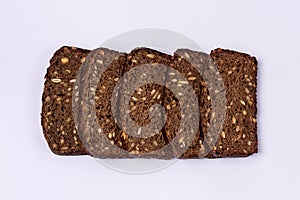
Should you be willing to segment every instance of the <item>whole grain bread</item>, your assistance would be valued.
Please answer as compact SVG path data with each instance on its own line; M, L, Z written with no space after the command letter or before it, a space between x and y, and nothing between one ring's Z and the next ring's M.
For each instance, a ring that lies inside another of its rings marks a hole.
M90 51L74 47L70 47L64 46L55 52L50 61L50 65L45 76L44 89L42 96L42 105L41 122L45 138L50 148L55 154L62 155L83 155L88 154L79 137L75 125L72 112L72 94L77 73L81 65Z
M247 156L257 152L256 95L257 62L255 58L243 53L220 49L213 50L210 55L187 49L179 49L171 56L149 48L137 48L126 54L104 48L100 48L92 51L71 47L62 47L54 55L47 70L42 101L42 125L44 134L50 148L55 153L61 155L84 155L88 154L100 158L157 158L161 159L182 158L200 158L204 156L208 158ZM194 103L191 95L184 94L186 90L171 90L170 88L181 89L187 85L192 87L200 109L182 117L182 112L189 108ZM225 106L224 124L214 122L219 118L212 106L212 100L216 101L218 106ZM211 147L206 141L210 140L212 126L221 127L216 142ZM186 124L191 124L193 128L188 131L184 131L179 127L182 122ZM147 125L165 123L161 130L159 126L152 129L146 129ZM134 88L130 85L134 82L138 82L141 86ZM222 98L222 92L226 92L226 99ZM162 66L162 70L158 73L156 69ZM142 65L144 72L138 71ZM219 91L221 86L225 87L223 91ZM118 84L120 90L114 90ZM128 114L129 118L124 118L124 114ZM129 122L134 122L135 126L131 126ZM153 79L153 83L148 82Z

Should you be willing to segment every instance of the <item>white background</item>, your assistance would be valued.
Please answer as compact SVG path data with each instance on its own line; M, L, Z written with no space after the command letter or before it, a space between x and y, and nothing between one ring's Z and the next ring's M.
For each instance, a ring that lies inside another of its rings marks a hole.
M0 121L1 125L0 152L0 199L73 199L231 199L300 199L299 117L300 109L299 81L300 35L300 1L294 1L199 1L152 1L64 1L52 0L47 2L27 0L28 1L0 1L0 68L1 110ZM249 53L257 57L259 62L259 114L258 118L260 149L258 154L245 159L192 160L179 161L165 169L152 174L133 175L116 172L101 165L89 157L59 157L51 153L43 137L40 121L41 97L43 86L43 77L53 52L63 45L71 45L91 49L113 36L122 32L147 27L169 29L184 34L200 44L206 52L216 47L227 48Z

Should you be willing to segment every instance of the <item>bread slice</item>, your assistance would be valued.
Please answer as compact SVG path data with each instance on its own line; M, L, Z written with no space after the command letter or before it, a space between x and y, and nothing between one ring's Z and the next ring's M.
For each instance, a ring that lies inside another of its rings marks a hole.
M226 97L227 101L226 108L226 115L223 130L218 141L211 152L206 156L210 158L227 157L243 157L248 156L258 151L257 130L257 99L256 95L257 89L257 62L256 58L244 53L229 50L219 49L212 50L210 54L214 64L218 67L219 72L223 79L226 90ZM209 93L208 90L203 90L202 97L204 99L203 108L206 117L203 118L203 124L207 123L209 127L209 120L212 114L208 108L211 102L208 97ZM211 63L209 62L205 70L206 75L211 78L215 77L215 73L217 73L210 70ZM205 132L205 126L203 126Z
M136 48L129 53L123 74L125 82L122 84L122 88L120 92L120 102L119 106L121 113L128 113L130 117L122 120L121 124L123 131L123 137L127 140L123 143L126 145L126 150L134 157L149 157L165 159L173 158L172 157L171 147L167 147L167 142L164 134L162 130L164 118L163 109L164 88L162 85L166 76L167 67L169 67L172 56L147 48ZM125 99L126 94L130 99ZM157 105L161 105L160 109ZM151 123L154 127L150 127ZM156 70L160 68L162 70Z
M42 103L41 122L45 138L50 148L55 154L62 155L83 155L88 154L79 137L75 125L72 112L72 95L77 73L81 65L90 51L74 47L70 47L64 46L55 52L50 61L50 65L45 76L44 89L42 96Z
M171 64L172 68L168 72L166 80L168 84L168 88L173 84L174 88L179 89L184 89L180 92L175 93L169 89L166 89L166 92L164 100L164 106L168 113L168 117L164 129L169 142L173 141L173 150L176 158L199 158L200 144L204 137L200 126L201 122L200 118L201 110L199 109L202 86L204 82L201 75L203 72L205 63L208 55L204 53L197 52L198 59L197 60L197 66L193 66L191 62L188 61L187 57L189 58L188 50L184 49L178 49L172 58ZM182 108L185 103L188 107L192 105L192 98L193 94L188 92L187 88L183 88L184 87L191 86L196 99L196 107L189 113L186 108ZM185 133L183 131L193 124L195 122L194 130L190 130ZM175 137L182 132L182 136ZM179 99L180 96L183 100L181 103ZM180 123L184 126L180 128ZM181 78L176 73L180 74Z
M113 96L113 91L122 75L124 68L123 62L126 61L127 54L103 48L99 48L92 51L88 56L77 77L80 83L76 83L78 91L75 93L73 101L75 106L74 113L79 134L84 145L92 157L103 158L119 158L128 157L125 151L122 150L123 146L122 130L116 124L111 102L118 99L119 97L118 93ZM116 117L118 114L117 109L114 109Z

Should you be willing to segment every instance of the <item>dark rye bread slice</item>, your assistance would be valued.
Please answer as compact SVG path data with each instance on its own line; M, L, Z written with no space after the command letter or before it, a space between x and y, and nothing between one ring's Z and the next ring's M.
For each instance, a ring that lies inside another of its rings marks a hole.
M79 91L78 104L81 109L78 120L78 129L81 134L81 138L84 144L91 155L98 158L124 158L128 157L127 151L122 150L124 147L122 134L124 132L117 126L115 118L112 111L111 99L117 100L119 97L118 93L113 97L113 91L118 81L121 77L123 73L124 64L122 63L126 62L127 54L122 53L104 48L99 48L92 51L87 58L78 76L81 83L78 87ZM118 115L118 105L114 110L117 117Z
M72 94L75 81L78 70L90 51L74 47L70 47L64 46L55 52L50 61L50 65L47 70L45 77L44 89L42 97L42 105L41 122L45 138L50 148L55 154L62 155L84 155L88 153L80 141L74 122L72 111Z
M166 70L162 70L158 72L154 70L161 66L169 66L172 56L147 48L136 48L130 52L130 53L127 57L127 63L126 61L123 75L130 75L125 78L126 82L122 84L122 88L120 92L120 102L119 107L123 113L129 113L130 119L123 119L121 123L122 129L126 131L121 135L125 139L124 144L127 151L131 153L135 157L151 157L155 158L168 159L172 158L172 153L170 147L167 147L165 135L162 131L162 128L156 127L147 131L146 126L152 123L157 125L158 122L162 123L163 119L162 110L157 109L155 105L159 105L163 106L164 90L166 89L160 84L156 84L159 82L163 83L166 75ZM130 94L130 89L132 89L132 84L127 84L130 83L136 82L141 81L134 90L133 94ZM133 128L132 126L127 124L131 118L137 126ZM145 81L151 76L154 83L149 83ZM127 95L131 97L128 103L123 95ZM138 67L145 67L141 72ZM151 116L151 111L155 114L155 116Z
M175 53L170 64L172 68L178 72L185 79L181 80L173 71L169 70L167 75L166 82L170 84L174 84L178 88L182 87L185 85L190 85L194 92L197 99L198 118L196 134L193 137L190 132L178 138L178 143L174 143L173 147L174 155L178 158L199 158L200 145L203 140L203 134L201 131L200 122L200 118L201 110L199 109L201 90L204 83L201 74L203 71L208 54L198 52L199 59L197 61L198 69L195 67L187 60L184 58L189 56L184 49L178 49ZM174 94L171 90L166 90L164 101L164 106L168 113L168 119L164 128L168 141L171 141L175 137L179 130L180 123L182 119L180 111L181 110L180 103L177 97L180 96L184 96L184 103L190 104L191 94L187 94L187 90L182 93ZM187 119L189 124L194 120L196 120L195 116L191 116L191 117ZM185 151L183 150L189 143L189 147ZM186 113L183 115L189 115L192 113ZM186 140L189 138L191 140Z
M223 106L226 106L226 115L223 130L220 134L220 138L214 146L212 150L207 156L208 158L231 157L244 157L257 152L258 148L256 114L257 116L256 97L257 75L257 59L247 54L218 48L219 49L212 50L210 55L212 59L206 65L205 73L211 82L215 82L216 71L212 70L212 62L216 65L223 80L226 90L226 97L227 103ZM213 85L208 92L208 88L204 88L202 94L203 104L202 102L204 116L202 119L202 128L205 133L211 124L209 120L213 114L210 108L211 103L210 94L209 92L216 92Z
M206 68L207 62L209 62L209 55L205 53L197 51L195 51L187 49L178 49L175 53L182 57L184 59L190 64L191 68L196 68L201 74L194 72L194 75L195 73L197 78L196 81L196 87L200 87L200 94L198 95L199 99L198 100L200 112L200 118L199 129L200 137L196 137L193 144L189 147L189 148L181 157L182 159L193 158L202 158L209 152L205 151L206 147L211 149L212 148L210 144L205 143L205 139L209 139L207 137L207 123L204 119L205 115L207 115L206 112L203 112L203 107L206 107L204 99L206 96L204 98L203 94L207 89L207 85L203 78L204 72ZM207 109L211 109L209 104Z

